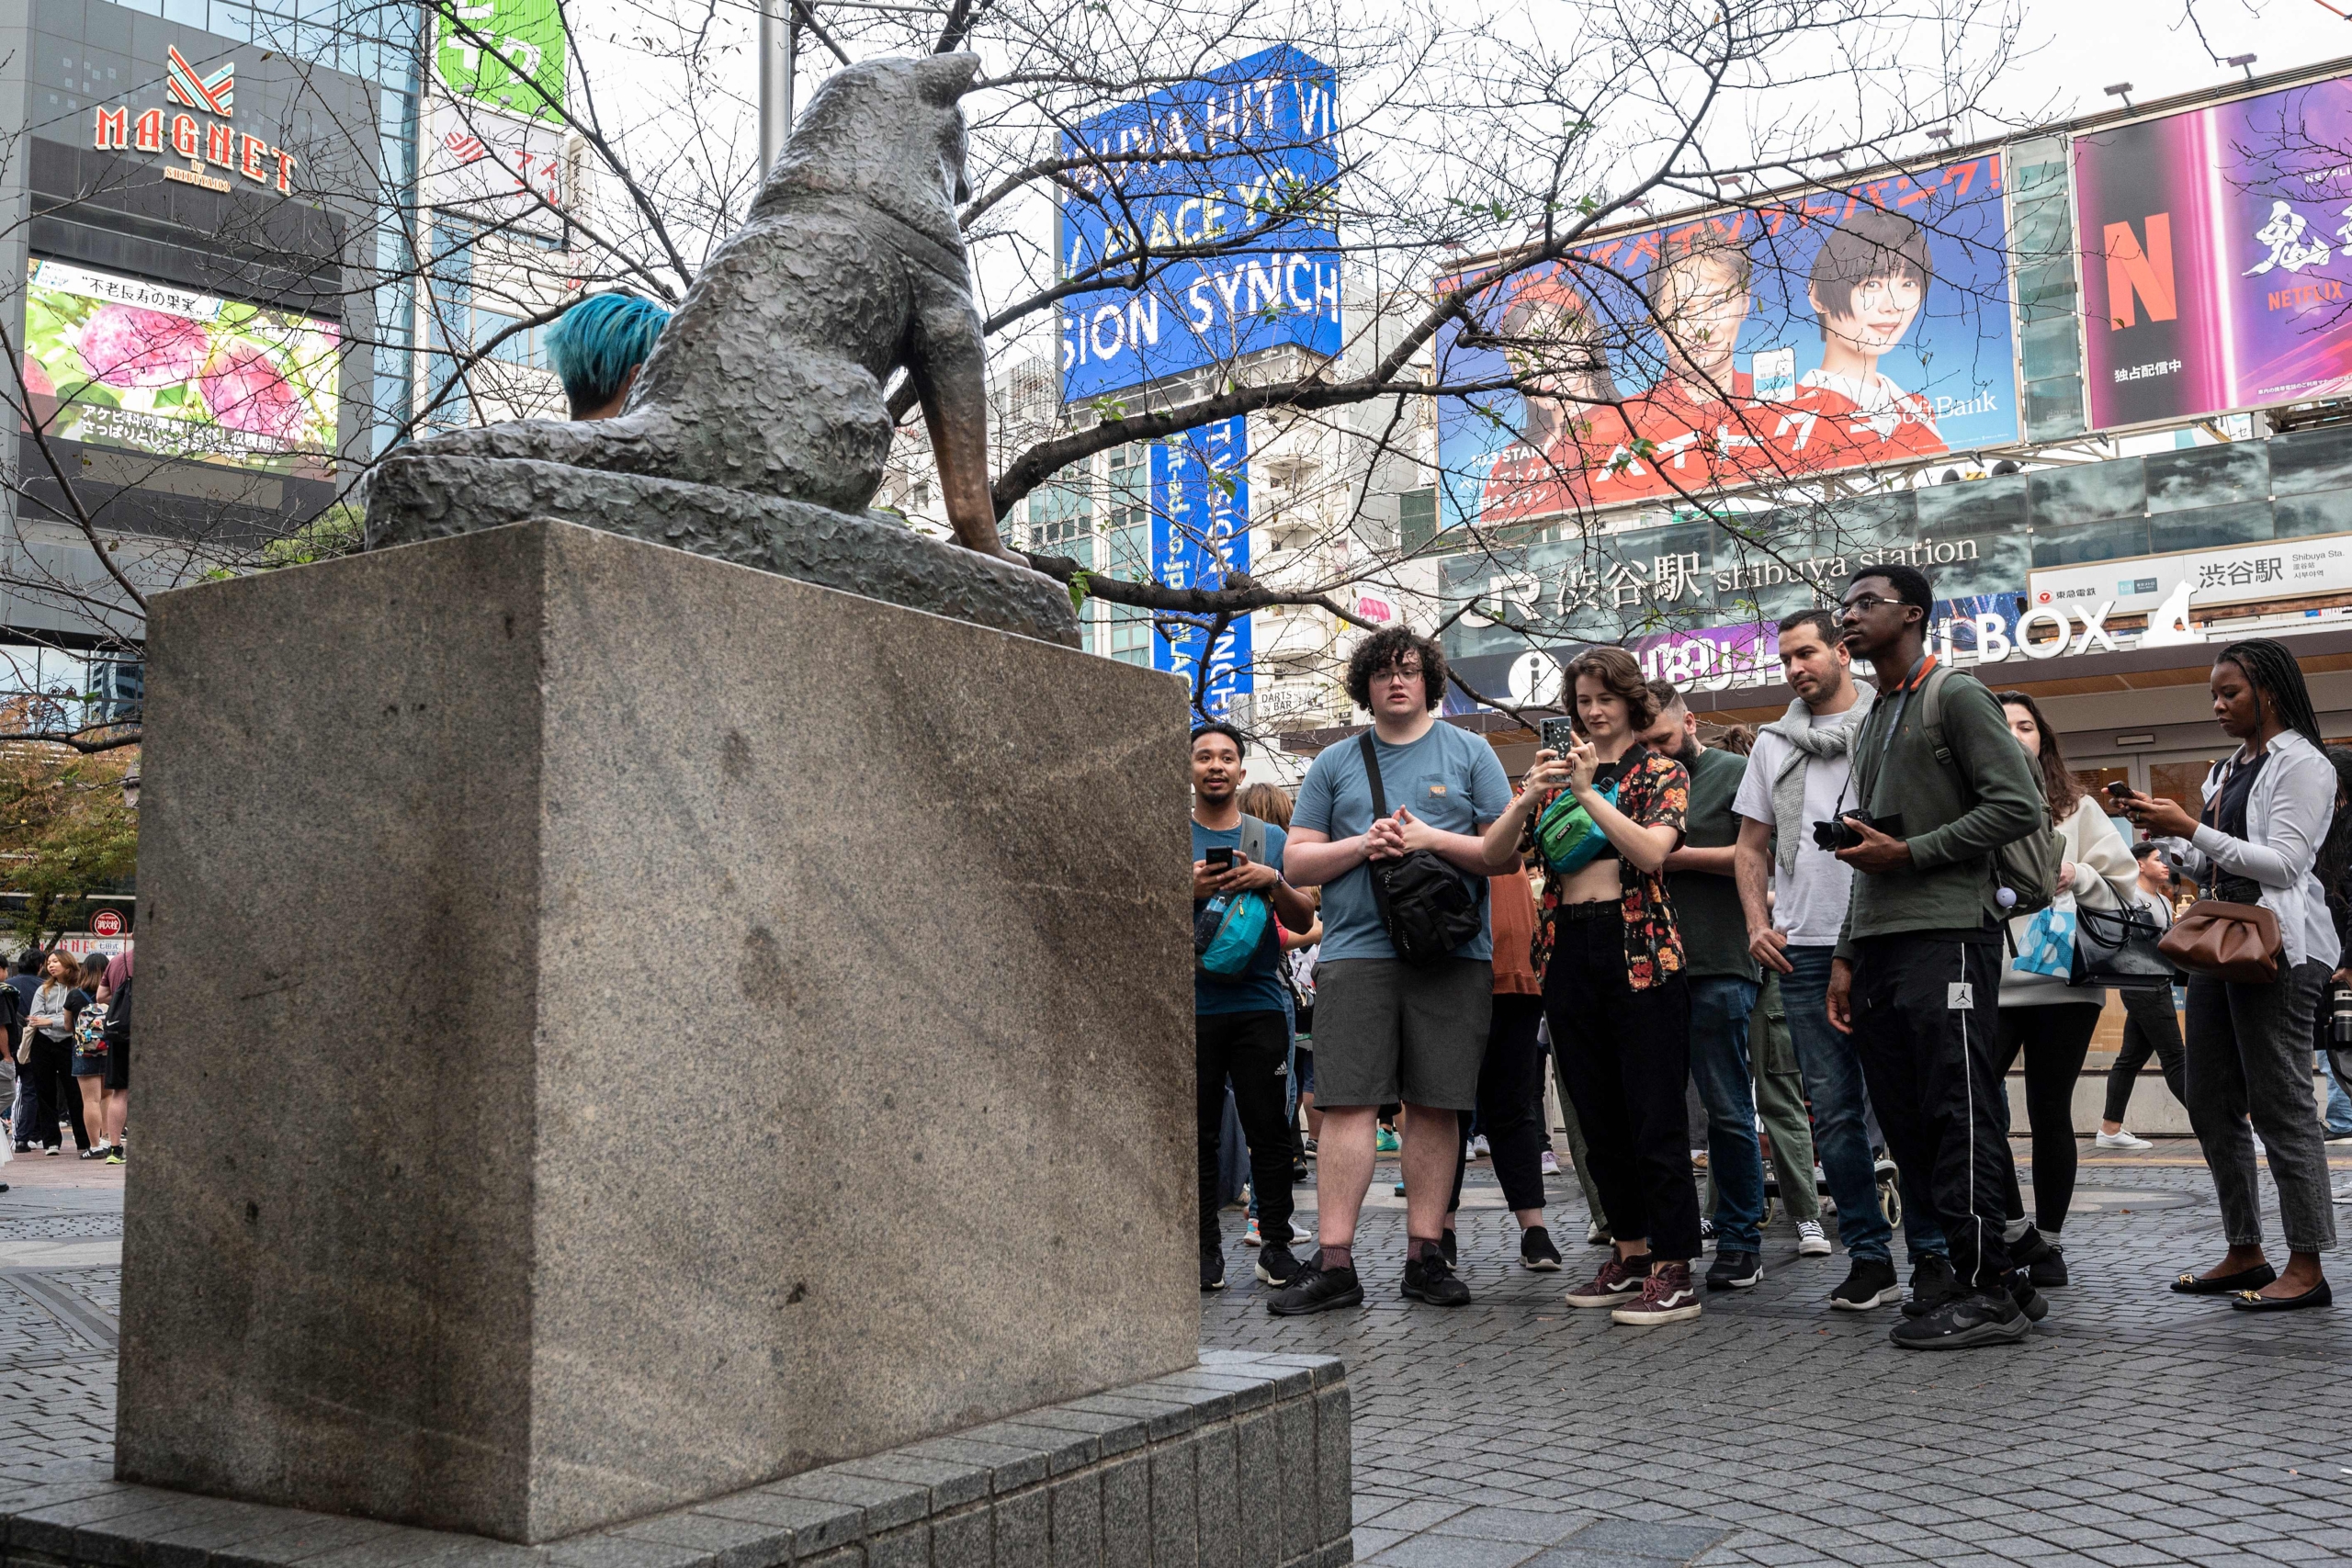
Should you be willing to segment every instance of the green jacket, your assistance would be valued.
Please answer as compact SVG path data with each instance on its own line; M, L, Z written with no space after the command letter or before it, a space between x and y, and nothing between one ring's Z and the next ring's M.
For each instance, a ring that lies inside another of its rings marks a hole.
M1873 818L1900 817L1912 858L1909 867L1855 876L1838 956L1850 958L1855 939L1907 931L1989 929L1999 922L1990 856L1996 849L2049 826L2032 761L2008 731L2002 709L1990 692L1973 676L1955 671L1942 685L1940 722L1951 761L1939 762L1926 734L1917 694L1881 695L1851 743L1853 795Z

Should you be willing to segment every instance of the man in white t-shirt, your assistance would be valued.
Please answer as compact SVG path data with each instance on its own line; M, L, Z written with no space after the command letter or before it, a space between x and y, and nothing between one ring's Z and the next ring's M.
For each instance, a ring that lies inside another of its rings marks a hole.
M1850 761L1846 750L1872 701L1858 685L1832 612L1817 610L1793 614L1779 622L1779 655L1795 698L1783 718L1760 729L1733 809L1742 822L1735 854L1735 874L1754 957L1780 973L1786 1017L1812 1111L1816 1153L1837 1209L1838 1230L1852 1264L1848 1278L1831 1295L1833 1308L1862 1312L1903 1298L1891 1258L1892 1232L1879 1205L1861 1066L1851 1038L1830 1026L1826 999L1831 963L1849 899L1854 870L1815 842L1814 827L1858 808L1848 797ZM1952 1288L1948 1247L1929 1207L1913 1202L1906 1189L1905 1214L1915 1299L1934 1305ZM1781 1180L1805 1179L1811 1173L1781 1170Z

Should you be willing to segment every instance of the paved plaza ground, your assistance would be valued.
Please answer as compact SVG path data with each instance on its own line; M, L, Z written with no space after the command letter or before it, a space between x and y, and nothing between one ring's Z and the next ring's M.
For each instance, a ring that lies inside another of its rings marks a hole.
M1463 1265L1478 1300L1458 1312L1408 1305L1395 1295L1402 1209L1375 1208L1363 1227L1367 1308L1304 1320L1270 1319L1239 1246L1239 1214L1228 1213L1234 1289L1204 1301L1204 1342L1219 1347L1326 1351L1346 1358L1354 1396L1357 1558L1423 1568L1651 1568L1659 1563L2308 1563L2352 1559L2352 1307L2258 1319L2165 1291L2170 1274L2218 1256L2215 1207L2192 1145L2169 1142L2144 1157L2086 1154L2080 1201L2065 1236L2075 1281L2025 1346L1948 1355L1900 1352L1885 1341L1894 1309L1856 1316L1826 1310L1844 1258L1797 1259L1784 1218L1767 1240L1767 1280L1756 1292L1713 1295L1699 1323L1641 1332L1560 1304L1570 1275L1530 1275L1517 1268L1515 1231L1482 1161L1466 1190ZM21 1158L0 1170L0 1477L84 1473L110 1456L122 1174L68 1158ZM1597 1262L1573 1180L1554 1181L1555 1230L1574 1269ZM1382 1167L1375 1201L1387 1206L1394 1167Z

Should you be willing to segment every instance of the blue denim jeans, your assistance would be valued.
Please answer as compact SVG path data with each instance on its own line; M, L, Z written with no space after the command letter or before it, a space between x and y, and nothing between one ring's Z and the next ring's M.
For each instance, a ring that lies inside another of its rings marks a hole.
M1790 946L1784 950L1794 969L1781 979L1787 1020L1811 1110L1816 1155L1836 1206L1838 1235L1851 1258L1891 1261L1891 1231L1879 1206L1871 1144L1865 1123L1867 1099L1860 1060L1850 1036L1838 1032L1827 1021L1826 998L1834 950L1831 946ZM1927 1253L1948 1254L1949 1247L1931 1207L1906 1179L1903 1184L1906 1245L1914 1258Z
M1718 1250L1754 1252L1759 1250L1763 1191L1763 1175L1748 1057L1748 1026L1759 989L1758 984L1735 976L1708 976L1690 978L1690 1073L1708 1116L1709 1170L1716 1190L1715 1222Z

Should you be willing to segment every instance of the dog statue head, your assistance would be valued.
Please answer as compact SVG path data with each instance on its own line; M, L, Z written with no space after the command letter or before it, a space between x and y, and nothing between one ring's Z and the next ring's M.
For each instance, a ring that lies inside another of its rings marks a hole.
M960 253L963 240L956 218L956 204L970 199L965 171L967 135L959 101L978 71L979 58L971 52L863 62L844 68L824 82L795 122L786 149L764 181L750 214L755 219L775 203L826 196L859 197Z

